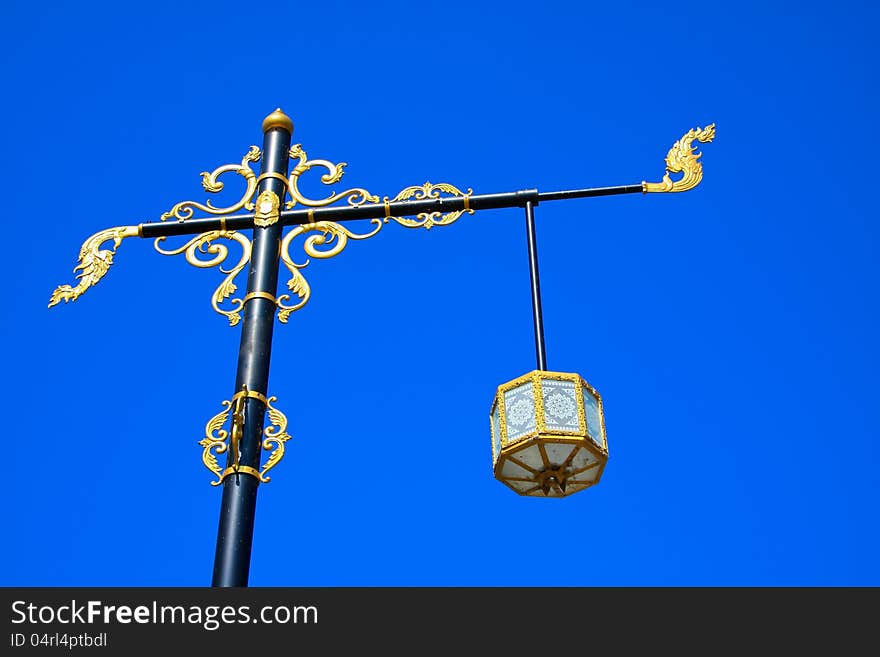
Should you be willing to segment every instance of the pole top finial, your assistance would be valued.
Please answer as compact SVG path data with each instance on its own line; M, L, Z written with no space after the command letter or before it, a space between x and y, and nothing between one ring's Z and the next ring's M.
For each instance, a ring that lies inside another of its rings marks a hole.
M262 125L263 133L267 132L272 128L279 127L284 129L291 133L293 130L293 122L279 107L265 118Z

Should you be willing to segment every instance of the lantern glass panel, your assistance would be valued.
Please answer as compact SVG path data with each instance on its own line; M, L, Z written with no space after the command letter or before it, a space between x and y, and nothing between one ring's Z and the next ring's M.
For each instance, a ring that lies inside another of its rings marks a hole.
M526 481L506 480L508 484L512 486L521 492L525 492L537 485L534 481Z
M538 471L544 469L545 464L537 445L532 445L524 449L520 449L510 455L530 467Z
M508 459L506 459L502 467L501 474L504 477L508 478L529 479L533 479L533 473L518 465Z
M541 379L546 429L553 431L561 431L576 432L580 431L575 388L575 383L567 380Z
M504 393L505 417L507 432L507 443L513 442L536 431L535 407L532 382L530 381Z
M500 405L496 403L494 411L491 419L493 447L494 447L493 454L495 459L497 459L501 449L500 411Z
M588 389L583 388L584 403L586 420L588 432L592 441L601 448L605 450L605 445L602 437L599 410L598 401Z
M591 483L595 481L599 472L599 467L594 467L571 476L568 480L569 482L574 483L580 482L583 483Z
M580 447L571 462L571 466L573 470L580 470L596 463L598 460L596 456L586 448Z
M562 465L571 454L575 446L568 444L551 443L543 445L551 466L556 467Z

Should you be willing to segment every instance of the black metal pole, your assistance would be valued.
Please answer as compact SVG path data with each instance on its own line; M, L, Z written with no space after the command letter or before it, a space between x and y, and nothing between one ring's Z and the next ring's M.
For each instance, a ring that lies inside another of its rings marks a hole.
M278 222L267 226L254 226L252 255L243 314L240 346L234 392L248 391L256 396L244 396L244 422L238 449L228 449L227 468L238 466L252 469L253 473L237 472L226 477L224 481L212 584L216 587L247 587L253 536L257 490L260 482L255 473L259 472L272 339L276 306L273 300L276 294L282 224ZM283 203L286 186L283 180L287 176L292 125L289 118L278 110L265 119L263 124L264 134L261 174L271 173L280 174L280 179L275 177L261 177L257 193L273 191Z
M543 371L547 370L545 348L540 287L538 267L536 235L534 217L534 210L532 201L527 201L525 205L530 275L532 303L534 322L537 368Z

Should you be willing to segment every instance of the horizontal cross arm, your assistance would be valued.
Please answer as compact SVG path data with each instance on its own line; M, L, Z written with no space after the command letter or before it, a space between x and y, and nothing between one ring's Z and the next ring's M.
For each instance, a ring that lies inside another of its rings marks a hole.
M524 207L527 202L537 205L542 202L645 192L642 184L546 192L531 189L491 194L471 195L364 204L353 206L336 206L288 210L280 212L279 221L285 226L306 224L322 221L338 222L399 216L411 216L435 212L444 213L470 210L474 211L512 207ZM178 222L158 222L139 224L139 236L146 238L151 238L203 233L214 230L243 230L253 228L255 213L220 217L207 217Z

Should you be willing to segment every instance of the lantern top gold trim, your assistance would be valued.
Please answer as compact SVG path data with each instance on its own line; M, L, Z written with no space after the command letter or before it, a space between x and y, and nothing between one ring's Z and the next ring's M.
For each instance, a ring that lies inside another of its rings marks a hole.
M534 382L543 379L569 381L581 384L588 389L599 402L601 402L601 395L593 386L580 375L576 373L562 372L536 369L498 386L497 392L501 392L510 390L530 381Z

